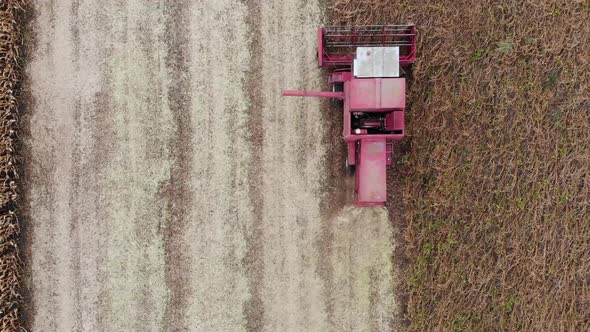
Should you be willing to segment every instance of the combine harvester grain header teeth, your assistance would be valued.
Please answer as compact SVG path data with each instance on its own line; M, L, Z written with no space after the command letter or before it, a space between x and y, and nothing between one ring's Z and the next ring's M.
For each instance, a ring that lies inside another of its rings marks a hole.
M394 141L401 140L405 134L405 90L406 84L404 68L409 66L416 60L416 31L414 25L379 25L381 26L327 27L318 29L318 61L320 66L333 69L328 79L333 92L313 91L283 90L282 96L290 96L336 98L344 101L344 121L343 136L348 148L346 166L355 168L356 183L355 200L357 206L378 206L384 204L387 196L386 175L386 167L391 165Z
M382 25L378 26L336 27L327 27L318 29L318 57L319 65L329 67L350 66L354 59L354 55L357 47L395 47L399 48L399 64L403 67L410 65L415 61L416 55L416 31L414 25Z

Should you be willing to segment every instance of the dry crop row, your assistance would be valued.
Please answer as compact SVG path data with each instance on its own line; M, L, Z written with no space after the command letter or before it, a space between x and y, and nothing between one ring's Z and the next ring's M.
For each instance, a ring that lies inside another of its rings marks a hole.
M1 0L0 5L0 165L0 331L18 331L21 325L20 314L22 298L19 292L20 288L22 266L19 255L19 245L20 232L19 221L16 214L18 197L17 185L18 181L18 158L16 151L19 143L17 137L18 112L17 103L20 70L19 61L19 52L22 39L20 33L21 24L20 20L24 4L23 0Z
M590 6L588 1L527 0L523 1L444 1L331 0L327 10L334 24L416 23L419 35L418 59L413 69L409 95L407 152L399 158L402 188L395 188L404 198L403 244L407 261L405 295L407 306L405 314L410 330L482 330L533 331L590 330L590 81Z

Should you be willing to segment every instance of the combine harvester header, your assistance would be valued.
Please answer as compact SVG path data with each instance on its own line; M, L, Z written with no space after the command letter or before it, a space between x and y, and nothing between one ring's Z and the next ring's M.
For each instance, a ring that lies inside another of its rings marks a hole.
M359 206L383 206L387 198L386 167L392 163L393 142L403 139L405 132L404 118L406 105L405 92L406 88L405 69L416 60L416 31L414 25L386 25L379 26L345 27L327 27L318 29L318 61L320 66L332 69L328 82L332 87L332 92L283 90L282 96L320 97L341 99L344 103L344 121L343 136L348 148L346 166L356 169L355 204Z

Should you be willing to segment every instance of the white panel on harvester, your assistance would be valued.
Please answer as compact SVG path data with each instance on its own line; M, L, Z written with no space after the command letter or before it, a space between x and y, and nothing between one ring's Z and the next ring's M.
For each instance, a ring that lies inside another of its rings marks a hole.
M353 66L354 70L354 76L358 78L371 78L394 77L399 77L399 47L357 47Z

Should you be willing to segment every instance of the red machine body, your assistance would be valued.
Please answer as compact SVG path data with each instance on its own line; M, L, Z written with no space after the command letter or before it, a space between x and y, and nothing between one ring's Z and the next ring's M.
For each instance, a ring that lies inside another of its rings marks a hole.
M323 92L288 90L283 90L282 95L287 96L320 97L342 99L344 120L343 137L348 147L347 167L354 167L356 176L355 201L356 206L368 206L383 205L387 198L386 167L391 165L394 141L401 140L405 134L406 81L404 75L404 68L412 64L416 57L416 33L414 25L389 25L385 26L341 27L318 28L318 57L319 65L333 70L329 77L329 83L332 87L333 92Z

